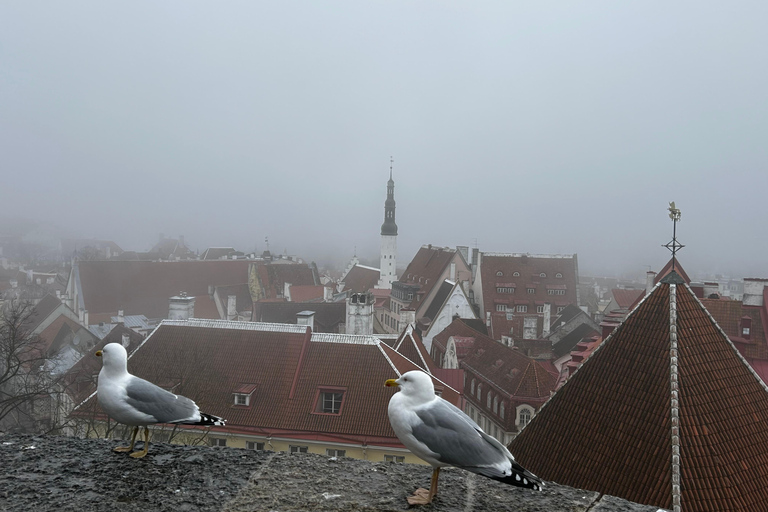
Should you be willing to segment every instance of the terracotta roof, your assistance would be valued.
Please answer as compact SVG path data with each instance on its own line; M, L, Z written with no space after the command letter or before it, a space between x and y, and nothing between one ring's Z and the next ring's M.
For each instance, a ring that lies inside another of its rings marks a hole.
M544 479L621 497L629 500L668 509L681 504L684 510L709 511L760 510L768 499L768 390L740 355L680 276L671 273L594 352L584 365L555 394L511 444L510 449L520 463ZM679 473L680 486L671 485Z
M743 349L743 354L749 359L768 359L768 345L765 334L761 309L753 306L744 306L742 301L704 298L700 300L732 341L741 342ZM748 317L751 321L750 340L743 339L740 329L740 323L743 317Z
M343 280L345 286L344 290L349 290L353 292L360 293L368 291L375 287L380 277L380 270L360 265L354 265L346 275Z
M324 286L320 285L316 286L312 285L291 285L290 290L291 300L295 302L306 302L314 300L322 300L324 296Z
M209 319L219 319L221 318L217 307L214 300L210 295L206 294L206 295L195 296L194 314L194 318ZM168 312L166 312L165 317L168 317Z
M399 279L399 283L419 285L420 289L419 293L422 299L427 296L435 285L438 284L438 280L443 272L456 254L456 250L448 248L436 247L430 245L421 247ZM414 294L414 298L408 306L414 309L418 309L422 304L417 298L417 294Z
M282 298L284 294L284 286L286 282L296 286L309 285L319 285L319 279L315 275L312 268L306 264L268 264L260 263L252 263L249 272L251 276L249 283L251 283L254 295L254 300L273 299Z
M174 391L194 399L203 410L228 419L225 431L266 435L273 433L299 438L331 436L336 440L368 440L370 444L399 445L387 417L387 405L393 391L383 385L386 379L416 368L415 364L373 337L310 333L301 327L224 321L164 321L129 358L128 366L131 373L155 382L161 377L176 384ZM340 414L323 414L316 411L319 394L323 389L343 391L344 395ZM256 385L248 406L234 406L233 394L246 384ZM455 404L460 402L456 390L444 386L443 397Z
M471 338L483 335L482 333L470 327L471 324L465 320L460 318L456 318L442 331L434 336L432 342L438 346L444 353L446 349L448 339L452 336Z
M251 320L257 322L268 322L273 323L296 324L298 313L307 310L315 312L314 321L315 325L314 332L339 333L339 326L346 324L346 302L314 302L310 303L292 302L266 302L260 301L255 303Z
M209 286L241 284L248 279L248 261L214 260L216 261L190 261L168 262L142 261L78 261L78 270L85 309L92 315L102 313L116 314L118 310L124 310L124 314L143 314L150 318L166 318L169 310L169 298L183 292L195 297L207 295Z
M612 292L614 298L621 309L629 309L641 297L645 294L645 289L613 289Z
M673 261L671 257L662 269L654 278L654 285L660 281L670 273L672 272ZM675 271L686 283L690 285L691 279L685 271L680 262L679 258L675 258Z
M401 334L394 346L395 349L404 356L417 364L426 372L432 374L437 368L437 367L423 344L421 336L409 325Z
M559 306L566 306L570 304L578 304L578 272L576 255L562 257L542 255L482 253L479 274L482 283L483 307L486 310L479 315L485 319L486 312L496 314L495 303L526 305L528 310L525 314L530 316L536 314L536 306L548 302L552 304L552 320ZM493 318L491 337L500 340L502 335L521 334L522 322L516 317L508 320L503 312ZM513 293L497 292L497 287L514 289ZM563 295L549 294L548 290L557 290L564 291ZM529 288L535 292L529 293Z
M557 379L544 368L540 363L516 350L482 335L477 335L469 353L460 361L460 367L467 371L481 376L511 397L533 402L542 402L547 399L555 388Z
M251 311L253 304L250 292L247 283L223 286L216 286L214 293L219 299L223 308L223 312L226 316L226 310L229 296L233 294L236 298L236 308L238 312Z

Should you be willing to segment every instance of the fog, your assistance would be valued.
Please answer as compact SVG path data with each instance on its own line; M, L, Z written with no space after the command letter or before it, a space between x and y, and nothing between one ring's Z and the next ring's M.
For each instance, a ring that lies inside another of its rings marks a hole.
M393 156L400 263L408 262L421 244L478 246L483 251L579 254L580 272L605 274L662 267L673 228L666 209L671 200L683 211L677 234L685 247L679 257L687 271L768 277L765 196L768 189L768 31L766 2L382 2L133 2L121 4L94 2L3 2L0 13L0 217L22 217L55 224L79 236L114 240L125 250L149 250L160 234L183 236L192 249L229 245L244 251L263 250L268 236L271 249L313 259L377 257L390 160Z

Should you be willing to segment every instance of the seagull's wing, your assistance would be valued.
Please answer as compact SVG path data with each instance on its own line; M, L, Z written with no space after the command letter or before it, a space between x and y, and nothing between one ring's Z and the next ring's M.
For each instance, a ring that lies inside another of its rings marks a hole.
M463 412L445 400L440 399L430 402L427 406L418 408L415 412L420 421L412 426L412 435L436 454L439 461L491 477L501 478L508 475L511 457L499 442L489 442L489 437Z
M145 414L152 416L159 423L180 423L200 420L199 409L193 401L185 397L173 394L147 381L137 377L131 376L126 386L126 401L129 406Z

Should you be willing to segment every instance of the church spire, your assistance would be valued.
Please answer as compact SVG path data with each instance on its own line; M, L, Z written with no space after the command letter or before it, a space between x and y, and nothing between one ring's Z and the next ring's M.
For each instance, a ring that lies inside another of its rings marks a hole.
M392 176L392 168L393 160L391 156L390 161L390 177L387 186L387 197L385 201L385 215L384 222L381 227L381 236L397 236L397 226L395 222L395 213L396 205L394 197L394 182Z

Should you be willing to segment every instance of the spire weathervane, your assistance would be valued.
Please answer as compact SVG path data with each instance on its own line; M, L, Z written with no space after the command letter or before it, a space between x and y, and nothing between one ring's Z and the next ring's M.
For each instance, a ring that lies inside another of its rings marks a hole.
M676 226L681 217L681 210L676 207L674 201L669 203L669 216L673 221L673 237L671 241L663 246L669 249L672 254L672 271L675 271L676 259L676 252L686 246L677 242L676 233Z

